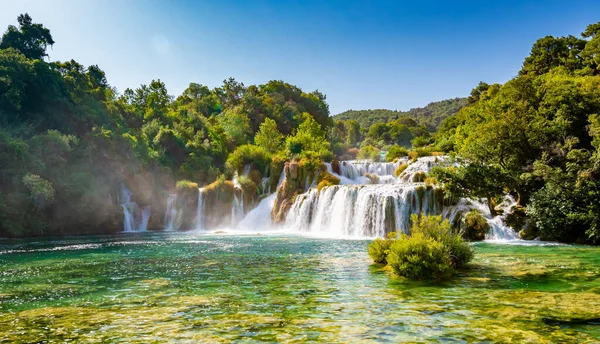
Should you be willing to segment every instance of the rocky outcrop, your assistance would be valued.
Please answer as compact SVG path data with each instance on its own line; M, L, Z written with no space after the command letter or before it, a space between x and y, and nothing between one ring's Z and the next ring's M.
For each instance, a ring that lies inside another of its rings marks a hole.
M319 173L327 169L323 164L316 172L309 162L301 160L300 162L296 161L286 162L283 169L285 177L284 181L277 191L276 199L271 213L274 223L280 223L284 222L288 212L297 196L306 190L314 178L316 173Z

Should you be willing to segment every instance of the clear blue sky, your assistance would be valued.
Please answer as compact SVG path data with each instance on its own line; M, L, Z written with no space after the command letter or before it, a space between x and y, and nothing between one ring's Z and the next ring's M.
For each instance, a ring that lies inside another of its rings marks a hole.
M307 91L318 89L326 94L332 115L348 109L385 108L403 110L424 105L432 101L466 95L481 80L491 83L506 81L516 74L535 40L546 35L578 35L588 24L600 21L600 0L446 1L353 1L349 0L329 1L253 1L213 0L209 1L107 0L0 0L0 27L15 24L18 14L26 12L50 29L56 43L49 53L52 60L74 59L84 65L97 64L106 71L109 82L120 91L159 78L165 82L171 94L178 95L193 81L213 87L220 85L222 80L231 76L247 85L263 83L272 79L281 79L296 85Z

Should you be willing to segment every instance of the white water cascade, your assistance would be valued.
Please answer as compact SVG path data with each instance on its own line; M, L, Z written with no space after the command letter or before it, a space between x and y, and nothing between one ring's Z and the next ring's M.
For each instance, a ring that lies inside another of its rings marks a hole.
M235 228L240 230L249 231L263 231L272 227L271 212L276 196L276 192L267 197L263 198L257 206L257 207L252 210L237 224Z
M124 228L123 232L141 232L146 231L151 212L151 208L147 206L140 209L137 203L131 201L132 193L123 183L121 186L119 201L120 205L123 209L124 215Z
M171 231L179 229L180 216L179 212L176 206L177 200L177 194L170 194L167 201L167 207L165 215L165 231Z
M444 207L442 190L436 187L428 186L421 182L415 182L434 166L447 160L444 156L420 158L413 162L403 158L393 163L377 163L366 161L340 161L339 174L334 172L331 164L327 164L327 171L339 177L342 185L326 187L319 192L314 187L297 197L287 216L285 225L289 230L313 233L326 236L339 237L383 237L387 232L398 231L408 233L411 223L410 218L411 214L442 215L451 221L472 209L479 211L487 220L491 228L486 238L492 240L512 240L518 238L517 234L504 223L504 215L492 217L486 204L475 200L462 199L457 205ZM507 196L505 200L500 206L506 215L514 203L513 199ZM394 171L401 164L409 165L399 177L394 176ZM367 176L368 173L378 177Z
M198 230L204 230L203 215L203 196L202 191L203 193L203 188L199 188L198 191L197 209L195 223L195 228Z

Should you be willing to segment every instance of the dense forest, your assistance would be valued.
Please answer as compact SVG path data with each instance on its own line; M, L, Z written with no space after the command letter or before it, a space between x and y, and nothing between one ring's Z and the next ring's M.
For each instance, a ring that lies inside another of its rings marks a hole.
M445 192L449 196L487 197L492 203L505 192L513 194L520 202L515 211L527 217L513 217L513 226L527 229L522 234L531 238L539 236L544 240L571 241L591 243L600 243L600 23L588 26L580 37L544 37L535 42L518 75L504 85L481 83L472 91L468 99L469 105L444 121L437 135L436 146L441 150L454 153L461 158L464 167L436 171L437 178L444 183Z
M407 111L388 110L384 109L362 110L349 110L333 116L333 120L356 120L362 128L368 129L372 125L376 123L385 123L404 118L410 118L416 120L418 124L426 127L431 131L436 131L439 126L444 119L458 112L461 108L467 104L467 98L454 98L430 103L424 107L420 108L413 108Z
M283 81L271 81L263 85L245 85L233 79L225 80L222 86L211 89L199 83L192 83L181 95L174 97L169 94L164 83L157 79L135 89L127 89L120 93L108 83L105 73L97 66L84 66L75 61L51 62L46 60L46 48L55 43L50 31L41 24L34 23L29 15L25 14L18 17L18 26L9 26L0 43L0 236L19 236L114 231L122 228L122 212L118 205L119 185L123 183L133 191L138 203L153 206L153 212L163 213L159 201L182 180L191 180L201 185L232 176L247 161L262 165L294 157L310 159L331 159L330 143L326 140L327 130L333 125L324 95L317 91L307 93ZM346 141L345 131L337 132L339 140Z

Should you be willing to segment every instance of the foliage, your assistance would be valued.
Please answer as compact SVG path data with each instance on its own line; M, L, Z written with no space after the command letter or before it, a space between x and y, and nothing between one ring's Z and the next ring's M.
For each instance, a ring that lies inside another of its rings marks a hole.
M547 36L536 41L518 76L503 85L489 85L481 82L473 91L468 105L443 122L436 138L436 145L463 157L462 167L449 172L434 171L448 193L487 198L493 214L493 198L505 192L514 195L538 228L543 239L597 243L600 238L600 221L597 210L600 198L596 181L599 175L598 115L600 111L600 77L598 70L599 24L591 24L582 34L582 38L572 36L562 37Z
M473 258L473 251L469 245L463 241L460 236L452 231L447 220L442 221L440 216L423 216L413 215L411 219L413 223L410 236L403 235L392 243L386 259L393 271L399 275L412 279L442 280L451 277L457 268L463 267Z
M436 102L433 102L422 108L414 108L406 112L381 109L369 110L349 110L334 116L334 120L340 120L345 121L354 120L359 124L361 128L369 128L376 123L386 123L401 119L409 119L417 125L421 125L426 127L433 132L445 118L454 114L466 104L466 98L455 98Z
M34 174L26 174L22 179L23 184L25 185L29 192L31 200L37 209L43 209L46 205L50 205L54 199L55 191L52 185L49 181L45 180L39 176Z
M198 190L198 184L190 181L188 180L181 180L176 183L176 188L178 191L179 192L185 190L191 190L195 192Z
M260 171L265 171L265 168L270 165L271 159L271 155L261 147L259 146L247 144L240 146L230 154L227 160L227 165L234 171L241 172L245 165L252 165Z
M368 145L361 148L357 156L358 159L369 159L375 161L379 161L379 151L380 150L375 147Z
M0 41L0 49L14 48L20 52L29 59L41 59L46 56L46 49L48 45L53 45L54 42L49 30L41 24L33 23L29 14L25 13L18 16L19 29L11 25L10 25Z
M389 162L393 161L401 157L405 157L408 156L408 150L405 148L401 146L397 145L392 145L388 150L388 152L386 156L386 160Z
M317 178L317 188L320 193L321 189L327 186L339 185L340 181L340 179L329 172L324 171L320 173L319 174Z
M283 147L283 141L284 137L278 129L275 121L267 117L264 122L260 126L258 131L254 139L255 144L263 149L268 153L273 154L279 152Z
M302 157L318 156L324 159L332 158L329 149L329 143L325 136L325 132L317 121L307 113L302 114L303 120L293 136L289 136L286 140L286 152L289 157Z
M387 264L387 257L390 251L390 247L394 242L397 236L396 232L391 232L386 235L386 238L377 238L372 242L368 245L367 249L369 255L375 263L380 264Z

